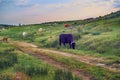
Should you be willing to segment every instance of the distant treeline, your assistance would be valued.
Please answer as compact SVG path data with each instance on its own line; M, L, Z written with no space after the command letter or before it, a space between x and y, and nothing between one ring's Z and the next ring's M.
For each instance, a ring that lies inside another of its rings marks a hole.
M0 24L0 29L3 28L5 28L16 27L16 25L12 25L4 24Z
M17 25L13 25L5 24L0 24L0 29L4 28L8 29L6 28L17 27L21 27L26 25L21 24Z

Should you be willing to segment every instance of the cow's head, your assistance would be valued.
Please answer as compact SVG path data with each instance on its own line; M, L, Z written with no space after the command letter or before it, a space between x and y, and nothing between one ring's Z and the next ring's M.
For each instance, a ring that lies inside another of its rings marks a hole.
M71 42L71 48L74 49L75 49L76 42L75 44L75 42Z

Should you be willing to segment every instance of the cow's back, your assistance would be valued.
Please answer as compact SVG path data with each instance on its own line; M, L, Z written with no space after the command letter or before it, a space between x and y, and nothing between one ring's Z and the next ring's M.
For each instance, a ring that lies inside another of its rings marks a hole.
M71 43L73 41L73 37L72 34L60 34L60 36L59 37L61 42L66 43Z

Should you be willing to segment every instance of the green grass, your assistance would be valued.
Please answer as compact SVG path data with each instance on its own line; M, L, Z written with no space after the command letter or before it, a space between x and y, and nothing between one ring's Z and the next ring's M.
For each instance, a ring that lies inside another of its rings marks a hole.
M84 63L82 62L80 62L71 58L65 57L61 55L61 56L56 54L50 53L44 53L44 54L49 56L53 58L57 61L67 65L69 67L66 67L70 70L76 68L74 69L79 69L80 70L86 74L88 74L92 76L94 76L92 77L98 80L110 80L114 78L112 77L115 76L117 77L113 77L116 78L116 80L119 80L119 78L118 78L120 75L119 76L120 73L115 72L111 71L110 71L107 69L100 67L96 66L92 66ZM106 77L103 77L104 76Z
M12 79L16 76L13 75L17 72L22 72L33 79L30 80L46 80L50 79L48 80L53 80L55 68L52 66L48 65L48 64L43 62L40 60L38 60L38 59L28 55L19 51L14 48L16 47L13 47L8 44L4 43L4 45L2 42L2 46L3 50L1 51L0 52L0 79L3 80L7 80ZM1 48L1 44L0 46ZM37 78L39 79L36 79ZM44 79L45 78L47 79Z
M11 80L15 77L15 73L19 72L23 72L21 73L26 75L26 77L30 77L31 79L29 80L56 80L56 76L62 77L61 75L62 74L64 74L63 76L64 79L69 80L70 77L73 80L81 80L81 79L75 76L70 72L64 71L65 72L61 71L61 74L59 74L57 74L57 70L58 71L55 67L48 65L50 64L45 63L41 60L38 60L38 59L34 57L24 53L15 49L15 47L13 47L8 44L1 44L4 46L8 46L3 48L5 49L1 51L3 52L0 52L0 56L3 56L0 58L0 62L3 61L1 62L5 61L1 59L6 59L4 58L8 59L7 62L8 65L8 62L12 63L14 61L16 63L14 63L11 65L10 66L6 65L4 65L4 68L0 67L1 71L0 69L0 79L3 80ZM18 57L15 57L17 60L14 59L14 60L12 58L15 58L13 57L12 56L13 52L15 56L16 55ZM1 67L3 64L0 65ZM10 61L12 60L13 60L13 61ZM9 58L10 56L10 59ZM72 75L69 75L70 74ZM64 76L65 75L67 76Z
M24 54L21 55L20 53L19 58L18 64L15 65L14 68L15 71L19 71L24 73L27 74L27 75L32 77L32 80L43 80L45 77L46 79L45 80L50 79L48 80L52 80L54 75L52 72L56 71L55 70L53 67L35 58L31 56Z
M4 52L0 52L0 70L5 69L5 68L13 66L16 62L17 64L17 57L15 53L13 53L9 50L5 50Z
M78 54L87 54L96 55L100 54L100 56L107 57L107 56L112 57L113 55L113 58L118 57L120 56L119 51L120 53L120 27L119 27L120 25L118 21L120 20L119 16L118 18L116 18L105 20L101 20L88 23L84 24L86 25L74 26L73 30L65 29L63 24L58 24L54 25L54 23L50 23L49 25L45 24L36 25L32 25L20 27L11 28L1 32L0 35L1 37L6 36L10 37L10 40L16 40L30 42L34 43L41 47L46 48L50 48L59 49L59 34L64 33L72 33L74 35L76 44L76 50L71 50L71 52L76 52ZM24 40L22 37L22 32L24 32L25 31L29 33L29 34ZM64 47L60 49L63 50L66 48L66 51L69 51L68 47ZM40 28L43 28L43 30L42 32L38 32L39 27Z
M52 80L83 80L81 78L71 75L73 74L69 71L56 70L55 73L54 79Z
M86 21L71 21L54 23L43 24L31 25L24 26L20 27L16 27L10 28L0 32L0 39L1 39L6 36L9 37L9 41L22 41L34 43L40 47L54 49L58 49L62 51L71 52L71 54L82 55L88 55L97 57L101 57L109 60L104 62L104 63L108 63L106 64L110 65L118 63L119 63L120 57L120 16L117 17L111 18L107 18L103 17L96 20L90 22ZM59 44L59 34L61 34L62 33L70 33L74 36L76 44L76 49L74 50L69 49L69 46L65 47L63 45L60 49ZM111 80L117 80L117 76L119 79L119 75L115 75L112 73L108 73L110 72L105 70L105 71L100 68L95 67L93 70L93 67L88 69L86 67L85 70L90 71L90 73L101 80L102 80L103 77L102 76L106 75L105 78ZM24 65L23 68L26 68L25 65L27 62L31 69L31 66L29 65L35 65L34 69L35 68L38 67L42 62L34 64L29 63L29 60L34 63L38 61L32 57L33 58L27 58L30 56L26 55L23 54L18 56L19 66ZM11 50L16 48L6 43L0 42L0 52L4 52L6 49ZM40 80L48 80L50 76L50 79L52 80L53 78L53 74L50 75L49 73L51 70L51 68L47 75L49 77L43 76L41 77L35 76L34 75L33 80L39 80L40 77L42 79ZM68 59L63 59L65 60L60 59L59 61L61 61L66 63L68 62L70 66L70 63L76 65L76 62ZM73 29L65 29L64 26L65 23L68 23L73 25ZM22 34L24 31L28 33L29 34L27 37L23 39ZM40 28L44 28L42 32L38 32L39 27ZM7 70L11 72L11 70L7 69ZM106 74L101 74L103 73L105 73ZM24 58L25 55L26 58ZM88 65L85 66L88 67ZM23 57L23 61L22 60ZM43 63L42 65L44 65ZM100 74L98 74L99 72ZM18 53L19 55L19 52Z

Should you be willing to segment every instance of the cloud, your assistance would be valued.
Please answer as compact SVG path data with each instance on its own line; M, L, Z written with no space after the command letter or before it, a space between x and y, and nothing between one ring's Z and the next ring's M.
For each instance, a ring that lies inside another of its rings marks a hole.
M0 0L0 7L5 7L14 6L14 7L18 6L22 7L23 6L27 6L29 1L31 0Z
M111 5L112 8L119 8L120 10L120 0L98 0L100 1L95 0L96 2L100 2L105 3L108 5L108 4Z
M89 1L91 0L83 0L85 1L81 0L82 1L78 0L71 0L70 2L62 4L61 3L55 4L50 4L45 6L44 4L44 6L52 11L48 14L46 14L52 17L52 15L54 19L61 20L68 20L77 19L81 19L91 17L95 17L104 15L109 13L113 11L117 11L115 10L117 9L113 8L113 4L114 0L113 2L109 0L100 0L102 1L94 0Z
M14 1L15 0L0 0L0 4L5 3L9 3L10 1L10 3Z
M120 8L120 0L114 0L113 6L116 8Z
M46 4L45 0L43 5L41 2L42 0L0 0L0 5L2 4L7 5L3 7L6 7L8 12L5 13L0 16L0 19L2 16L2 20L7 21L5 22L18 23L37 23L49 21L53 21L68 20L82 19L91 17L95 17L104 15L112 12L118 10L120 5L119 3L120 0L70 0L66 2L48 2ZM8 5L9 3L12 7L11 9ZM1 9L1 11L0 14L2 11ZM56 1L58 0L54 0ZM38 1L38 3L36 2Z
M0 0L0 6L2 6L13 3L15 1L13 0Z
M12 6L13 6L13 4L15 0L0 0L0 10L1 12L4 11Z
M17 6L22 6L23 4L23 6L28 4L29 0L16 0L15 3Z

